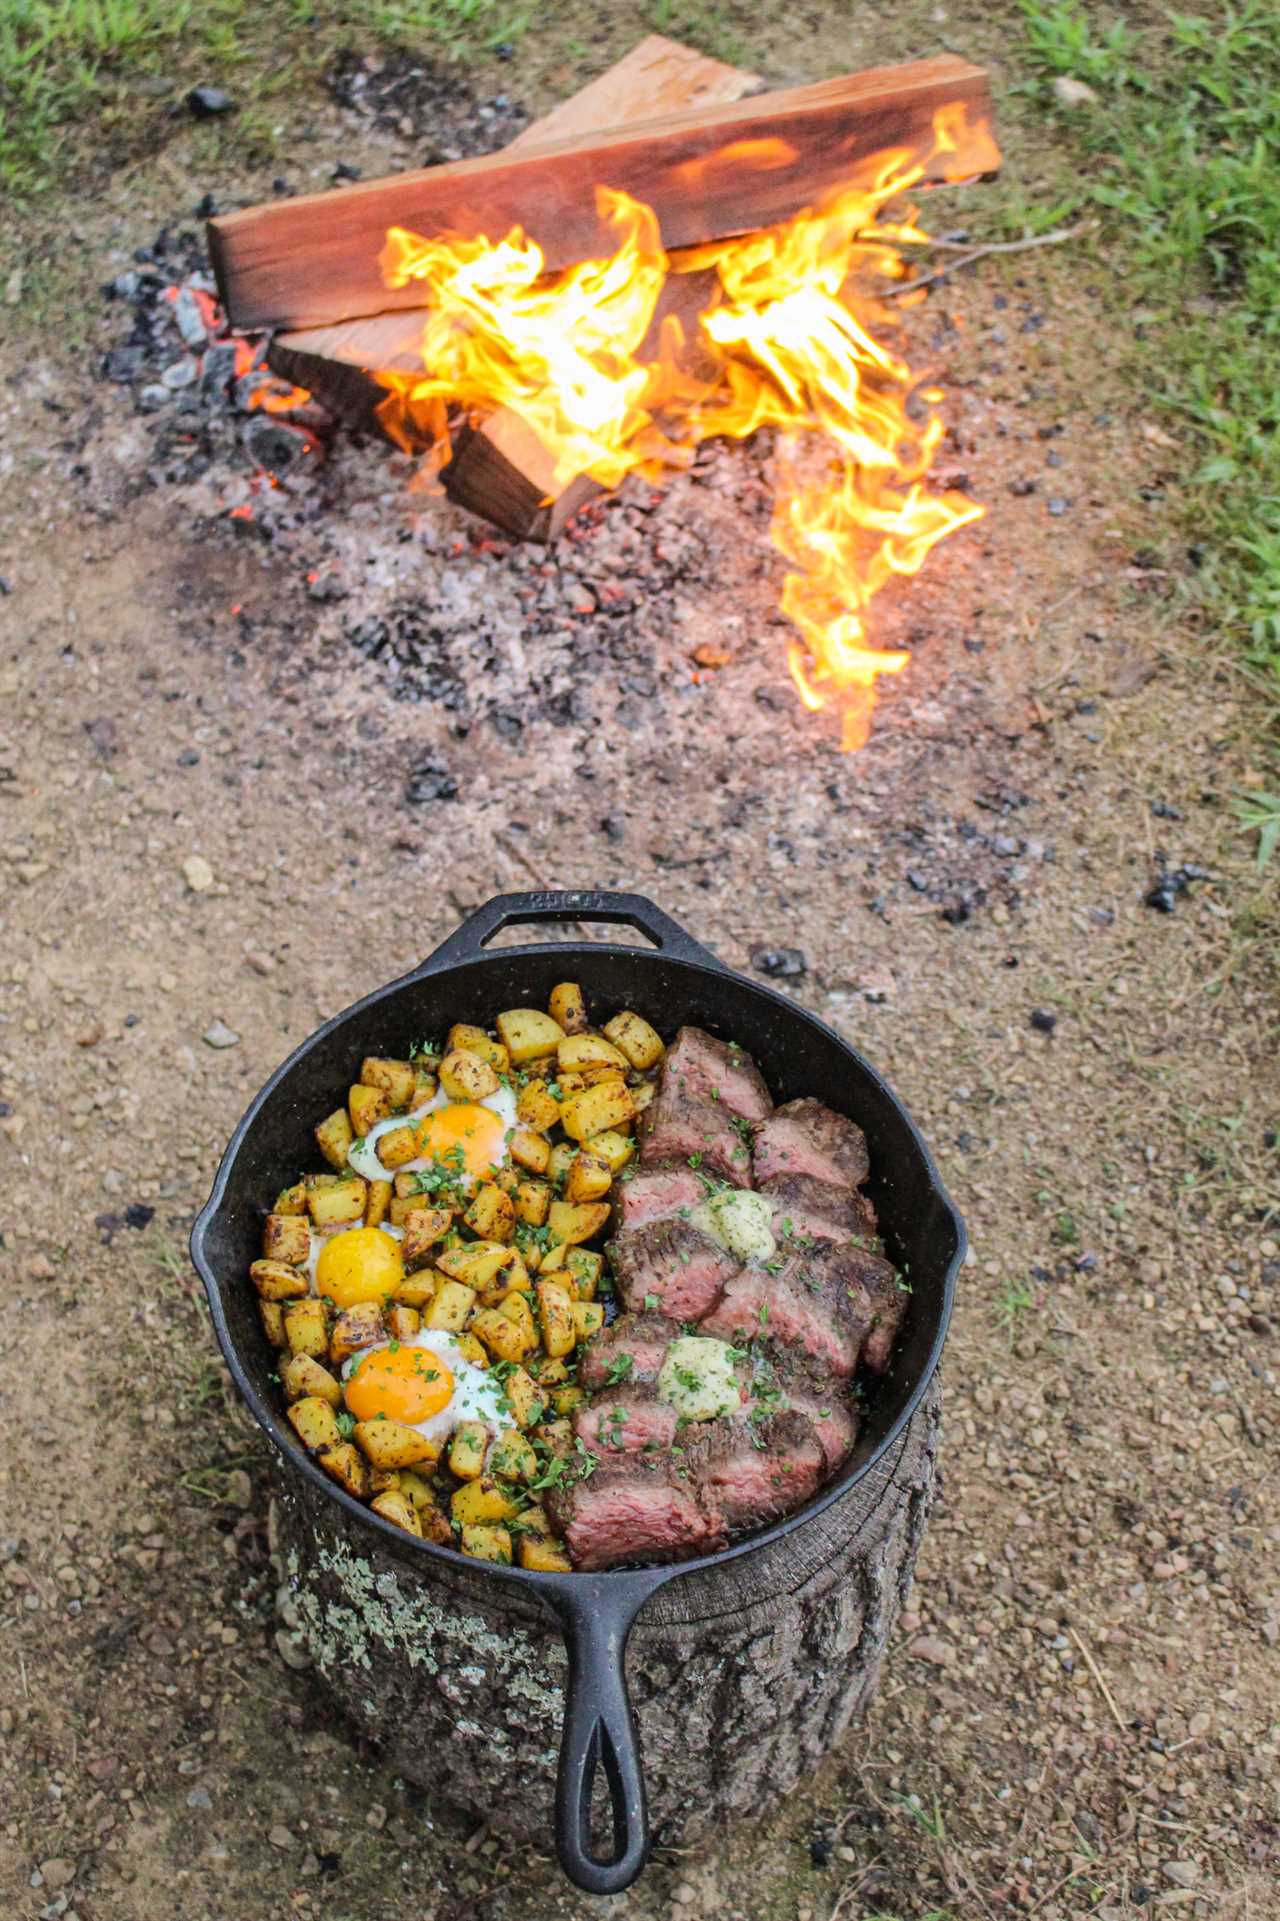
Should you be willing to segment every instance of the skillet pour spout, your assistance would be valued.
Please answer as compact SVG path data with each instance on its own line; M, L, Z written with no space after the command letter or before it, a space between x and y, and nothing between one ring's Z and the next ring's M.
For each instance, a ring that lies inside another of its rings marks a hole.
M851 1495L902 1437L938 1366L966 1244L964 1230L919 1133L895 1094L871 1066L830 1028L786 996L733 972L646 898L625 893L582 891L505 894L483 905L412 972L366 996L318 1028L269 1078L235 1129L191 1238L192 1258L206 1289L216 1335L237 1389L280 1456L281 1472L307 1482L307 1493L358 1546L375 1532L405 1572L444 1596L481 1580L496 1609L515 1604L559 1623L569 1655L554 1825L560 1864L577 1887L598 1894L619 1893L644 1869L649 1843L641 1747L626 1680L626 1642L641 1611L666 1584L690 1578L740 1593L742 1566L755 1555L811 1557L822 1518ZM314 1156L313 1122L340 1101L359 1059L406 1048L413 1038L511 1006L545 1006L552 986L576 978L594 1005L636 1009L669 1039L680 1025L697 1025L752 1052L777 1103L808 1095L853 1118L866 1134L872 1171L868 1186L891 1258L911 1277L907 1310L888 1374L870 1390L858 1444L838 1473L803 1507L719 1553L682 1564L596 1574L544 1573L477 1562L449 1548L410 1536L349 1495L304 1452L284 1416L246 1273L258 1250L264 1197L287 1185ZM648 946L582 939L490 946L508 925L602 923L631 928ZM598 1846L593 1833L593 1800L602 1777L611 1821L611 1840Z

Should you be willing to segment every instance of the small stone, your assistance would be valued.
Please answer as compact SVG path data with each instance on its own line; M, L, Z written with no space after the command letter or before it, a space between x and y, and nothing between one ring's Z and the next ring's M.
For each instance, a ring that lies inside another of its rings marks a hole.
M284 1663L292 1670L302 1672L312 1667L311 1656L297 1636L283 1628L276 1630L274 1638L276 1649Z
M204 120L230 112L235 110L235 101L221 89L205 85L198 85L187 92L186 101L188 109L194 118Z
M942 1667L950 1665L954 1658L954 1650L944 1642L936 1638L928 1636L920 1636L910 1644L907 1651L909 1656L935 1666Z
M1193 1863L1181 1860L1162 1863L1161 1871L1166 1880L1175 1886L1182 1888L1192 1888L1198 1879L1197 1869Z
M1057 1022L1057 1016L1050 1011L1042 1009L1034 1009L1030 1015L1030 1025L1035 1031L1046 1034L1050 1034L1054 1032Z
M188 887L193 893L202 894L208 891L213 887L215 879L214 873L208 861L201 855L195 854L185 859L182 865L182 871Z
M774 950L757 950L751 954L751 964L755 971L769 978L796 979L804 977L808 971L808 963L803 951L796 948L785 948Z
M459 790L457 779L435 760L428 760L411 772L405 785L404 798L410 804L416 805L436 800L452 800L457 798Z
M76 1869L74 1861L64 1857L54 1857L39 1864L39 1871L44 1886L55 1891L69 1886L75 1877Z
M185 345L194 350L203 350L208 337L204 316L199 302L191 288L183 287L173 304L173 316L179 333Z
M227 1472L225 1484L225 1500L227 1504L246 1510L251 1506L253 1495L252 1483L247 1472L240 1467Z
M8 276L5 284L4 297L7 304L16 306L20 303L24 282L24 270L20 267L15 267Z
M197 361L192 356L186 356L181 360L172 364L164 370L161 376L162 384L171 391L178 391L194 385L198 378L200 369Z
M160 384L152 383L141 388L137 397L137 403L140 411L147 413L155 412L168 405L173 397L170 389Z
M214 1021L202 1034L202 1039L206 1045L214 1049L227 1049L240 1044L241 1037L219 1018Z
M243 430L243 441L246 452L257 466L276 475L287 473L307 452L313 443L310 435L285 421L266 414L253 414Z
M274 971L275 964L272 958L268 954L255 950L251 950L245 954L245 963L260 975L265 977Z
M1066 75L1058 75L1053 82L1053 93L1058 104L1069 110L1096 103L1099 95L1086 83Z
M1069 502L1063 497L1051 497L1047 503L1047 508L1050 515L1054 517L1061 517L1069 511Z
M380 1830L385 1826L387 1819L387 1811L385 1807L379 1804L374 1804L366 1811L366 1825L375 1830Z
M193 1810L209 1810L212 1806L212 1800L208 1790L202 1786L198 1786L191 1789L186 1796L186 1806Z
M271 1845L283 1851L294 1847L294 1837L288 1829L278 1824L271 1827L268 1834L268 1839Z

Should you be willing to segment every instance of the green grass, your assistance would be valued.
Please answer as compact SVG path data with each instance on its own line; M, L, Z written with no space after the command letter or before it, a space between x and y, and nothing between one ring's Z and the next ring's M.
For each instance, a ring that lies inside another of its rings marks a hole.
M1247 670L1280 704L1280 35L1273 0L1246 0L1195 15L1159 10L1142 26L1081 0L1019 0L1036 91L1053 107L1085 163L1074 200L1053 209L1055 221L1089 209L1102 217L1105 252L1116 273L1111 292L1117 346L1146 405L1158 407L1192 452L1179 572L1207 630L1242 656ZM1276 843L1274 796L1255 796L1237 810L1268 853ZM1051 83L1058 75L1085 82L1097 95L1095 103L1069 109L1057 106ZM1134 338L1133 314L1143 313L1141 337Z
M476 51L519 37L537 0L523 9L504 0L307 0L125 0L0 0L0 195L22 201L68 183L68 173L161 145L173 126L171 115L191 86L201 81L227 88L237 97L241 113L218 126L250 146L270 141L262 107L273 98L297 96L341 46L406 43L442 54L461 47Z

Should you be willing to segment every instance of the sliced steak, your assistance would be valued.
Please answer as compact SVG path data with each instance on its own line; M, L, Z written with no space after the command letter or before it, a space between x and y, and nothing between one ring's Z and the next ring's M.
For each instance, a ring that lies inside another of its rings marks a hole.
M556 1490L548 1505L565 1538L575 1567L588 1572L631 1562L653 1563L682 1560L721 1550L727 1543L724 1515L710 1503L699 1503L692 1480L677 1475L670 1455L624 1456L617 1463L603 1457L594 1473L565 1490Z
M752 1362L748 1365L749 1386L758 1406L766 1411L798 1410L810 1419L825 1456L828 1471L834 1470L850 1453L858 1433L858 1412L850 1396L849 1381L839 1378L800 1347L778 1341L752 1342Z
M884 1373L906 1310L908 1290L901 1286L898 1272L889 1261L877 1255L862 1254L863 1282L873 1306L873 1321L863 1351L863 1362L873 1373Z
M706 1190L697 1173L684 1162L670 1165L644 1165L623 1175L615 1187L615 1232L623 1233L653 1221L675 1218L699 1205L706 1195Z
M855 1123L814 1099L802 1098L780 1105L762 1123L756 1133L752 1171L757 1185L780 1175L800 1174L837 1187L855 1187L868 1177L869 1163L865 1136Z
M816 1490L825 1475L826 1457L813 1426L806 1414L793 1411L770 1415L758 1421L736 1416L721 1420L686 1448L686 1464L694 1474L702 1503L717 1508L730 1528L758 1527L804 1503Z
M662 1162L680 1162L702 1168L737 1186L750 1186L750 1150L734 1124L735 1118L725 1108L686 1090L664 1074L656 1096L640 1117L641 1159L646 1166Z
M856 1368L863 1343L876 1318L876 1305L865 1283L863 1263L875 1259L852 1247L822 1243L809 1252L788 1259L777 1273L758 1268L744 1268L726 1285L722 1300L704 1321L699 1332L733 1340L770 1339L799 1347L838 1378L847 1379Z
M762 1122L773 1112L773 1103L765 1083L753 1060L734 1043L723 1043L697 1027L682 1027L663 1059L662 1082L674 1081L690 1095L728 1109L732 1114L751 1122Z
M610 1244L612 1264L626 1306L635 1312L656 1308L669 1319L681 1323L699 1323L717 1303L727 1283L740 1271L737 1259L689 1223L678 1220L653 1221Z
M679 1326L659 1312L624 1313L583 1348L578 1370L578 1383L592 1393L623 1387L655 1385L669 1343L679 1335Z
M574 1418L575 1434L589 1453L608 1457L623 1454L651 1454L659 1450L665 1453L676 1442L677 1418L674 1407L642 1389L614 1397L607 1391L595 1402L578 1410Z
M763 1182L760 1189L774 1205L773 1232L783 1250L814 1241L854 1241L874 1239L877 1225L875 1210L869 1200L858 1189L836 1186L808 1175L786 1174L772 1176Z

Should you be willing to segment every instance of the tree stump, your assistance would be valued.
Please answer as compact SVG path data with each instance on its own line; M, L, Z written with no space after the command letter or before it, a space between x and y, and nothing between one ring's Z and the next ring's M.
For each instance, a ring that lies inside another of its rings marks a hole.
M824 1758L875 1692L884 1649L907 1596L933 1493L942 1401L937 1376L897 1445L845 1500L757 1554L677 1580L657 1592L631 1632L626 1669L640 1729L654 1840L666 1844L697 1839L731 1816L750 1814L793 1787ZM469 1570L430 1566L349 1525L342 1511L279 1463L276 1470L276 1546L295 1600L301 1640L336 1700L400 1775L486 1819L497 1833L548 1845L567 1664L558 1629L529 1598Z

